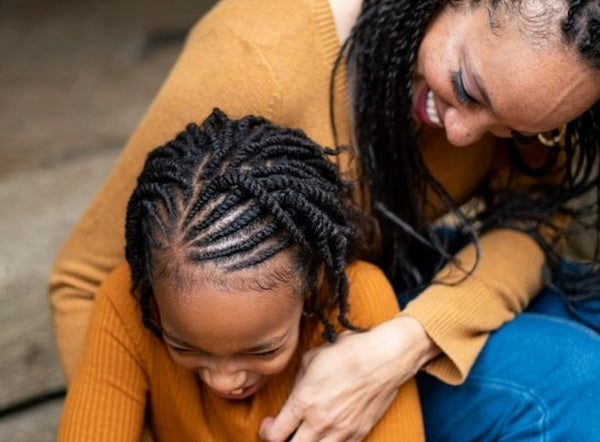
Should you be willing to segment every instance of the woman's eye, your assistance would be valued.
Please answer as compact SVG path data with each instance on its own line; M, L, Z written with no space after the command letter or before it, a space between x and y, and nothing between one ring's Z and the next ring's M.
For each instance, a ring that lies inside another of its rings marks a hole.
M462 71L458 71L456 72L452 72L451 79L452 87L456 98L462 105L467 106L471 105L476 104L476 100L468 94L465 88L462 76Z

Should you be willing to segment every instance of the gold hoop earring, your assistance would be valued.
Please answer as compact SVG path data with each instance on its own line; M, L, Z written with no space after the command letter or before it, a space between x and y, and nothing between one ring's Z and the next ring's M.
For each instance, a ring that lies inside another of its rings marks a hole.
M560 146L564 145L564 141L566 136L567 124L565 123L560 127L550 132L551 135L555 135L550 138L545 135L547 134L541 133L537 134L538 140L544 145L548 147L553 147Z

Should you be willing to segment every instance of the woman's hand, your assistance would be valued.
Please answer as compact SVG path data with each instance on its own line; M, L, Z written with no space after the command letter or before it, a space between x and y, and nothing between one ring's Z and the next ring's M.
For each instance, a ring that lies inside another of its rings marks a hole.
M268 417L263 420L260 431L261 439L271 442L283 442L293 434L291 441L296 442L329 441L357 441L363 439L380 419L395 397L398 387L415 375L422 366L438 354L439 350L425 332L423 328L415 319L408 317L397 317L365 333L342 332L335 344L325 344L306 353L293 391L276 418Z

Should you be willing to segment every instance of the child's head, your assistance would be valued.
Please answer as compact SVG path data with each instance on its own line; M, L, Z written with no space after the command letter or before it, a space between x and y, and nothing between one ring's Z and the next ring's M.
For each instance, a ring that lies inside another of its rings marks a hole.
M150 153L128 205L126 228L126 255L132 271L133 287L138 290L144 324L162 337L174 361L196 372L216 392L231 398L248 397L262 385L265 376L282 370L295 351L303 309L316 314L324 324L326 338L333 340L336 333L324 313L339 306L339 323L348 328L354 328L346 318L348 289L345 269L361 240L361 230L355 221L361 218L349 203L349 189L324 154L324 150L299 131L278 127L261 118L249 116L237 121L230 120L216 109L200 127L192 123L174 140Z

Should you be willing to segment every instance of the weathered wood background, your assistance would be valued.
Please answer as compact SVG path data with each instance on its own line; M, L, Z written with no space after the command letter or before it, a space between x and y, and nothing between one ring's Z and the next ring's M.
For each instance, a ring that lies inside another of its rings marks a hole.
M64 384L55 349L46 293L46 279L53 258L69 230L103 180L120 149L142 115L177 55L186 31L212 4L214 0L79 0L0 0L0 306L0 441L53 441L62 404L60 393ZM35 400L48 395L52 398L40 402Z

